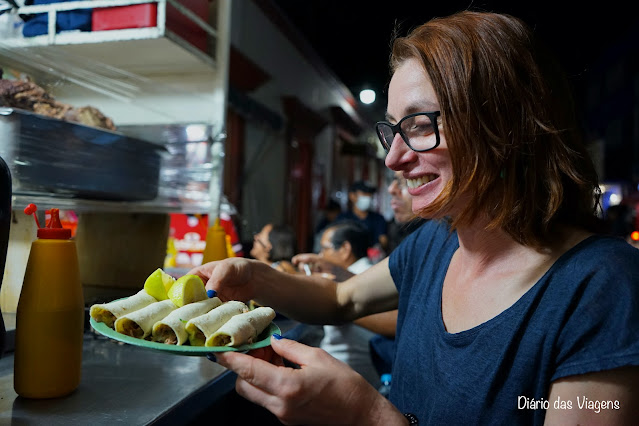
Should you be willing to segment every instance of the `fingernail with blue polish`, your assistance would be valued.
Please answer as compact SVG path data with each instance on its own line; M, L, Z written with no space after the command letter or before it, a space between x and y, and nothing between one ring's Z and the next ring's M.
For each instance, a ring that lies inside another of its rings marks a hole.
M207 290L207 294L208 298L212 298L216 296L217 294L218 293L214 290Z
M217 360L216 356L212 353L208 353L206 356L210 361L217 362Z
M272 336L277 340L281 340L283 337L279 334L273 334Z

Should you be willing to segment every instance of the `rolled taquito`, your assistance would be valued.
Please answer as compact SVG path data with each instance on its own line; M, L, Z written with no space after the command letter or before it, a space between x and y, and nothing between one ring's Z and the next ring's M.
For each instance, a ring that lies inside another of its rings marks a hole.
M243 302L237 301L228 301L205 314L192 319L187 322L185 329L189 336L189 341L192 346L204 346L207 339L225 323L234 316L243 313L249 309Z
M158 301L155 298L147 294L145 290L140 290L139 292L125 299L118 300L102 304L95 304L90 307L90 316L97 322L105 323L108 327L113 328L116 320L122 316L134 312Z
M261 332L269 325L276 315L275 311L269 307L259 307L251 311L238 315L234 316L230 319L206 340L205 346L230 346L235 347L249 343L254 343Z
M164 318L178 307L170 300L164 300L159 302L153 303L141 309L121 317L116 320L114 325L117 332L133 337L144 339L151 334L153 325Z
M152 332L152 340L163 343L177 345L182 345L188 341L188 334L185 328L186 323L193 318L203 315L222 304L222 302L219 298L215 297L209 299L187 304L171 312L164 318L153 325Z

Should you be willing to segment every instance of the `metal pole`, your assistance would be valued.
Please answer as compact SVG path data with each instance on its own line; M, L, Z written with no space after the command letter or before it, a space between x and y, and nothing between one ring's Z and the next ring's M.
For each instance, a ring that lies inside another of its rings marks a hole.
M228 81L230 46L231 4L231 0L217 0L217 33L215 54L216 64L216 71L213 83L214 92L212 110L212 124L216 134L212 134L212 144L211 149L213 166L210 185L211 211L211 216L215 218L220 216L223 188L224 145L226 138L226 109L228 93Z

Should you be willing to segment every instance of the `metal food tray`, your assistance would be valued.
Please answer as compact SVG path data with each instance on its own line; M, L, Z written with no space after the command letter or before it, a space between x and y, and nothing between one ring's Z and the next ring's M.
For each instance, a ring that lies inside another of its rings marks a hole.
M166 150L164 146L110 131L42 116L34 113L13 108L0 107L0 155L8 165L12 173L13 193L25 195L34 194L55 194L78 198L124 201L152 200L157 196L161 158Z

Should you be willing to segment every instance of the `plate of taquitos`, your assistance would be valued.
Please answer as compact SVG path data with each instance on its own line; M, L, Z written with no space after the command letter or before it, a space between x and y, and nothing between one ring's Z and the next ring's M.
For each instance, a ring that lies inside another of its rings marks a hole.
M238 351L242 352L270 345L270 337L274 334L281 334L279 327L272 321L276 313L270 308L259 308L250 310L241 302L235 301L223 302L217 298L200 301L179 307L171 307L167 300L151 302L147 300L132 308L126 297L109 303L91 306L90 324L96 332L117 341L141 347L180 355L201 356L214 352ZM119 309L121 305L125 305L128 309Z

